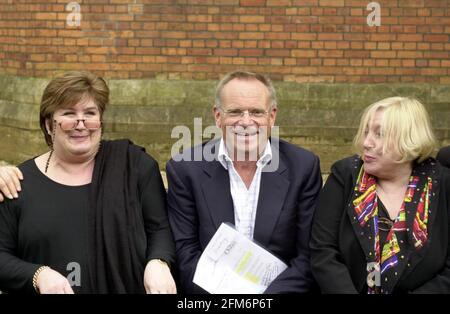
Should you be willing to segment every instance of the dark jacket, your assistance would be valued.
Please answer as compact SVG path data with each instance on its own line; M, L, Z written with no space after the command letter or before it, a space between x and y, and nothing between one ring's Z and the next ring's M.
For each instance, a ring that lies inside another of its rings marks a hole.
M311 239L311 258L313 274L323 293L367 293L367 260L361 243L355 233L348 210L348 204L352 195L362 161L354 156L337 162L332 166L331 173L319 197L313 224ZM428 241L422 249L416 250L409 243L405 266L398 271L398 279L394 287L393 293L450 293L449 219L450 205L450 170L436 163L433 186L433 196L430 206L430 211L434 211L428 222Z
M275 279L265 292L270 293L289 293L309 291L312 284L309 250L310 227L316 200L322 184L318 157L310 152L280 140L278 146L272 143L273 163L279 155L279 164L275 172L262 172L260 190L254 232L254 240L286 262L290 266ZM204 293L205 291L193 283L193 278L200 255L223 221L234 224L234 210L228 172L216 159L212 161L178 161L170 160L167 165L167 175L169 184L168 197L169 218L175 239L178 263L180 270L180 291L186 293ZM218 147L213 148L217 157Z
M441 148L438 153L436 158L440 163L446 167L450 168L450 146L446 146L448 147Z

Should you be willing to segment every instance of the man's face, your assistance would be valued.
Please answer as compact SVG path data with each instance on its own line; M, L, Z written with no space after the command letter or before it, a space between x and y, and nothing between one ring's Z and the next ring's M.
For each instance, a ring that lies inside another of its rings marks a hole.
M223 138L229 154L233 160L242 161L257 161L260 156L264 151L267 140L270 135L271 129L274 125L276 116L276 108L271 108L269 98L269 92L266 86L262 83L255 79L233 79L224 86L221 96L221 108L214 108L215 119L217 127L221 128L223 133Z

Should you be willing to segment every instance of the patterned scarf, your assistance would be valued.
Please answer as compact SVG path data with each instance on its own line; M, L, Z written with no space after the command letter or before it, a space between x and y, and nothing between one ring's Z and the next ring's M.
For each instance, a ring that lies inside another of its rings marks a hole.
M414 248L419 251L428 241L428 232L427 227L429 216L429 209L432 187L432 179L423 172L414 172L410 177L404 200L399 213L392 227L388 233L384 246L380 250L380 243L378 225L378 198L376 192L376 178L363 171L365 167L361 166L355 188L354 197L352 201L355 221L359 237L373 249L366 250L366 256L368 260L368 274L367 281L369 294L378 293L390 293L394 286L388 283L395 282L398 275L397 269L400 260L405 260L406 243L408 243L408 235L412 236ZM407 212L415 214L411 235L407 225Z

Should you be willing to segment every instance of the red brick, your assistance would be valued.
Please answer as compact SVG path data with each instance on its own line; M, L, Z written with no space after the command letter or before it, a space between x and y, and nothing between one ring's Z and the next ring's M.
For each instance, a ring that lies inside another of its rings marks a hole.
M417 48L417 43L415 42L406 42L408 43L404 43L404 49L407 50L416 50Z
M426 23L424 22L426 22L424 17L399 17L399 24L412 25L421 25Z
M343 35L341 34L323 33L318 35L318 40L341 40L343 39Z
M317 54L322 58L330 58L328 57L337 58L341 58L343 55L343 51L339 50L322 50Z
M439 60L430 60L429 62L429 66L432 67L441 67L441 61Z
M108 53L109 49L108 47L86 47L84 51L88 54L104 54Z
M264 33L254 32L242 32L238 34L238 38L241 39L263 39L264 37Z
M35 18L38 20L56 20L57 18L57 13L51 12L40 12L42 13L37 13L35 14Z
M58 36L61 37L82 37L82 32L78 30L59 30L58 32Z
M304 40L308 41L309 40L315 40L317 38L317 34L309 33L293 33L292 35L292 39L297 40Z
M349 58L369 58L370 56L370 51L361 51L349 50L344 52L344 57Z
M265 54L266 56L277 57L289 57L291 54L289 50L281 49L269 49L271 50L266 50Z
M317 72L317 67L294 67L296 68L292 69L292 73L297 74L316 74Z
M263 23L265 22L265 18L264 16L250 15L239 16L239 22L242 23Z
M370 39L373 41L395 41L396 39L396 35L392 34L370 34Z
M214 55L219 56L237 56L238 54L238 50L236 49L214 49Z
M432 76L446 75L447 73L447 69L443 68L421 68L420 73L421 75Z
M317 51L315 50L293 50L291 51L291 55L292 57L301 58L309 58L314 57L317 55Z
M339 7L344 7L345 2L343 1L345 0L319 0L319 5L322 6Z
M162 39L163 38L167 38L182 39L186 38L186 32L180 31L163 31L165 32L161 32Z
M389 50L391 48L391 44L387 42L388 43L383 42L379 42L378 45L378 49L383 50Z
M424 51L424 58L431 59L448 59L449 57L449 53L446 51L441 51L443 52L437 51Z
M396 52L394 51L371 51L370 54L371 57L374 58L396 58Z
M135 51L137 53L135 54L144 55L157 55L161 53L161 49L159 48L148 47L148 48L137 47Z
M401 4L402 7L408 7L419 8L423 8L425 3L425 0L408 0Z
M367 75L369 71L369 69L365 67L349 67L351 68L346 67L344 68L343 69L343 73L347 74L348 75Z
M244 7L247 6L255 6L257 7L266 5L265 4L266 0L240 0L239 3L239 5Z
M211 49L190 48L188 48L187 51L188 54L191 55L208 55L212 54L212 53Z
M247 57L251 57L262 56L264 53L262 49L240 49L239 52L239 56Z
M266 5L269 6L276 6L281 7L290 6L291 4L291 0L266 0Z
M419 42L423 40L423 35L419 34L400 34L398 35L397 36L397 40L400 41L412 41Z
M416 66L419 67L427 67L428 65L428 60L420 59L421 60L416 60Z
M449 35L443 35L445 34L439 35L429 35L425 34L424 37L424 41L427 42L442 42L444 43L449 41Z

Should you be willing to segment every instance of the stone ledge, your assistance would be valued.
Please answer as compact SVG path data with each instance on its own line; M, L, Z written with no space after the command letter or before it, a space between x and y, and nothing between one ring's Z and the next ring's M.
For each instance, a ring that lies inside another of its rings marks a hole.
M302 84L291 82L276 82L279 105L277 120L282 138L313 151L321 158L323 171L327 173L332 162L351 154L351 142L359 122L359 118L364 108L371 103L385 97L403 95L415 97L423 101L429 111L436 133L441 145L448 145L450 141L450 85L414 84ZM108 80L111 91L111 103L105 114L105 139L130 138L137 144L144 146L158 161L162 170L170 157L171 147L178 139L171 138L172 129L176 126L183 125L189 127L192 134L194 117L202 118L203 124L202 132L206 126L213 125L212 106L215 81L188 81L140 80ZM0 158L15 164L47 151L38 123L39 104L42 92L50 79L19 77L0 75L0 124L0 133L2 137L0 144Z
M448 110L450 95L450 85L406 83L380 84L347 84L313 83L274 82L281 107L291 107L309 109L313 108L328 109L350 108L360 110L375 101L387 97L401 95L415 97L422 101L425 105ZM150 80L123 80L113 79L107 81L111 91L111 105L132 106L144 106L148 107L159 106L179 106L186 105L210 108L214 100L214 90L216 81ZM23 103L39 104L44 88L51 79L45 78L35 78L4 75L0 75L0 99Z

